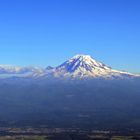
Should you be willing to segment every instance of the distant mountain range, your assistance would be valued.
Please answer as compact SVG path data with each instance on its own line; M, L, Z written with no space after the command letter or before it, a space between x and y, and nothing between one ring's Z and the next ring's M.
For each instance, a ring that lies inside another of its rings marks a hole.
M72 58L68 60L60 65L54 68L50 66L44 69L39 67L21 67L5 65L0 65L0 75L1 77L5 77L5 75L9 77L13 76L20 77L30 77L39 78L43 77L48 78L46 77L61 78L81 78L79 79L86 78L105 78L109 79L119 78L128 78L139 77L140 75L138 75L127 72L115 70L102 63L98 61L97 61L90 56L88 55L77 55Z

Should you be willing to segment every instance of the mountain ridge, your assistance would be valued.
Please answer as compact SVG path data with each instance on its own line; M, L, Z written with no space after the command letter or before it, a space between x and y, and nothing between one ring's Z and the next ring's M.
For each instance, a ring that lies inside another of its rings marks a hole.
M128 72L121 71L115 70L108 66L94 59L89 55L78 54L72 58L66 61L54 69L53 69L51 74L55 77L61 77L78 78L93 78L98 77L107 78L120 77L118 78L127 77L132 77L137 75L133 74L132 74Z
M53 67L49 66L44 69L39 67L23 67L4 65L0 65L0 76L4 74L9 74L10 77L13 74L17 74L17 77L22 74L25 74L27 78L28 77L37 77L35 78L43 77L66 78L106 78L128 78L139 77L140 75L134 74L127 72L116 70L115 70L108 66L103 63L100 62L91 57L90 55L79 54L75 56L66 61L60 65L56 67Z

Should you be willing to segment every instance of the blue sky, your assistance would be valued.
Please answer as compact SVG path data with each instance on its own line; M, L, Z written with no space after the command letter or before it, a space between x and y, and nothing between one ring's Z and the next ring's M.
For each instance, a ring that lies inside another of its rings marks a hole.
M48 65L56 66L57 65L77 54L88 54L110 66L117 69L124 70L137 73L140 73L140 7L140 0L1 0L0 3L0 64L24 65L35 65L44 67Z

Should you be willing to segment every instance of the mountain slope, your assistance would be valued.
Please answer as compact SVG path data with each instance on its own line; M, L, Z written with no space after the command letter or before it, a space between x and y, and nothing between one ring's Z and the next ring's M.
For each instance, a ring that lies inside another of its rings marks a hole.
M28 67L21 67L17 66L5 65L0 65L0 78L3 78L14 77L12 76L17 77L33 77L34 75L38 75L45 72L45 69L43 69L39 67L30 67L32 66Z
M65 62L59 66L52 70L51 69L51 73L49 70L49 74L53 75L55 77L64 77L81 78L92 78L96 77L109 78L113 78L120 77L118 78L128 77L132 77L136 76L136 75L126 72L114 70L111 68L102 63L97 61L90 56L88 55L77 55L75 56L69 60Z
M131 78L139 76L137 75L126 72L120 71L115 70L109 67L102 63L97 61L90 56L88 55L77 55L72 58L68 60L60 65L54 68L50 66L49 66L46 68L45 69L37 67L21 67L5 65L0 65L0 77L13 77L11 76L18 77L39 78L46 78L50 77L55 78L74 78L78 79L85 78L112 78L110 79L119 78Z

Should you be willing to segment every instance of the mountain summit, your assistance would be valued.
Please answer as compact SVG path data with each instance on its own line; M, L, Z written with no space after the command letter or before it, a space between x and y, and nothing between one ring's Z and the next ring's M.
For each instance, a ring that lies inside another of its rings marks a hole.
M63 77L80 78L91 78L95 77L108 78L125 77L132 77L136 75L127 72L119 71L113 69L98 61L97 61L94 59L89 55L77 55L73 57L54 69L53 69L51 74L56 77Z
M136 77L138 76L127 72L115 70L100 62L94 59L89 55L83 55L79 54L68 60L63 63L55 68L50 66L45 69L37 67L18 67L14 66L0 65L0 77L4 77L6 74L6 77L12 77L13 75L17 77L39 78L43 77L44 78L50 77L59 78L98 78L131 78Z

